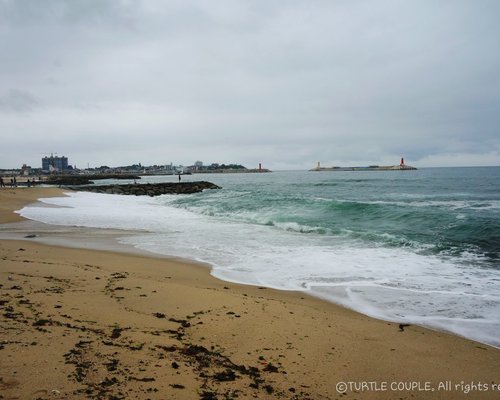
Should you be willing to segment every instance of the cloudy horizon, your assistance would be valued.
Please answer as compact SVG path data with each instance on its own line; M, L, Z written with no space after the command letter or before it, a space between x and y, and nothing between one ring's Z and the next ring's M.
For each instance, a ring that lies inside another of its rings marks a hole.
M0 90L1 168L19 168L24 163L40 168L42 156L52 153L68 156L69 163L80 168L137 164L150 165L207 163L239 163L251 168L261 165L274 170L312 168L318 160L324 165L398 164L400 156L416 167L500 165L500 53L498 49L500 34L500 2L485 0L473 1L303 1L219 0L215 1L45 0L0 0L0 44L2 51Z

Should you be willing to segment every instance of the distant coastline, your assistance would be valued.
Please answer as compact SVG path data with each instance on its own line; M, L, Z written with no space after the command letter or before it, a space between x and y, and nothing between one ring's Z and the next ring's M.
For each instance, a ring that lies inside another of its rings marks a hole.
M259 168L255 169L248 169L244 168L246 169L224 169L206 170L202 170L198 171L194 170L189 173L193 174L197 174L226 173L268 173L272 172L271 170L262 168L260 170Z

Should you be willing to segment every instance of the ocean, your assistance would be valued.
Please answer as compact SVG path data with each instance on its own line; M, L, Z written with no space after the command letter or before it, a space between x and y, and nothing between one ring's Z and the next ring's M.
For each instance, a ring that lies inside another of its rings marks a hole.
M287 290L299 290L380 319L415 324L446 331L500 347L500 167L479 168L432 168L409 171L312 172L292 171L255 174L211 174L184 176L183 181L208 180L223 188L192 195L165 195L153 198L76 192L67 197L42 199L46 206L28 206L18 212L26 218L58 225L121 229L136 232L120 239L125 244L155 253L191 259L211 264L213 276L228 281ZM175 176L144 177L141 182L177 181Z

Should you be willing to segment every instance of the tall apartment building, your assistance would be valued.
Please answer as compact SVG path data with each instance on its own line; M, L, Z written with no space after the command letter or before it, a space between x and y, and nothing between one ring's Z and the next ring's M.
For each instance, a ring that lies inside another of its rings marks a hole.
M51 155L50 157L45 156L47 157L42 158L42 170L47 171L63 171L68 169L68 158L63 156L61 157Z

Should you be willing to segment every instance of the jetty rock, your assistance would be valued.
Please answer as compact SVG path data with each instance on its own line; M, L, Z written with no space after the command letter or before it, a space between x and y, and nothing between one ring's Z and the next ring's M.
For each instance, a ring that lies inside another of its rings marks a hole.
M67 186L64 188L76 191L85 191L94 193L113 194L125 195L146 196L152 197L167 194L192 194L201 192L206 189L220 189L222 188L210 182L202 181L195 182L182 182L176 183L170 182L166 183L142 184L126 184L122 185L118 184L108 185L71 186Z
M131 174L90 174L86 175L55 175L48 177L45 183L53 185L84 185L93 184L95 180L116 179L122 180L141 179L141 177L137 175Z

